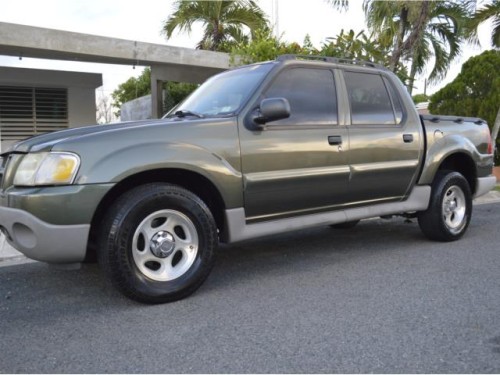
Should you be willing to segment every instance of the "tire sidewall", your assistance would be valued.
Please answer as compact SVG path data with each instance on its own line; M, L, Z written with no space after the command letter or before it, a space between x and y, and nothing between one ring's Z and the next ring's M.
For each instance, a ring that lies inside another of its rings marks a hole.
M147 302L162 302L176 300L188 295L198 288L208 275L213 265L216 243L214 223L210 212L204 203L193 194L181 188L174 188L175 193L172 193L172 188L166 185L158 188L163 194L149 192L145 189L137 191L136 194L127 194L126 203L121 205L112 224L108 239L109 262L111 266L109 271L116 286L132 298ZM192 265L184 274L173 280L167 281L157 281L149 278L140 271L133 258L132 248L135 231L143 220L151 214L162 209L169 209L181 212L189 218L196 228L199 243L196 257Z
M439 231L442 235L444 241L451 241L456 240L462 237L466 231L469 225L472 213L472 204L471 191L467 181L459 172L441 172L433 185L433 192L435 192L432 198L430 208L434 210L433 214L436 218L436 221L439 226ZM454 185L463 191L465 199L465 212L464 223L461 229L454 233L446 224L443 216L443 203L445 199L447 191Z

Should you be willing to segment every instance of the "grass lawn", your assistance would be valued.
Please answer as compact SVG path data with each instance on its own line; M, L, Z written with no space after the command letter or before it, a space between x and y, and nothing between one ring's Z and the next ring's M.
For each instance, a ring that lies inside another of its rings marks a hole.
M496 185L494 189L495 190L500 192L500 185Z

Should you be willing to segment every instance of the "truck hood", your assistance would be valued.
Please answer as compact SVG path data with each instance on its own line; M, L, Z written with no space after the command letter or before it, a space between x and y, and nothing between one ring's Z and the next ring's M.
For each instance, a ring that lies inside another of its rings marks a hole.
M73 140L84 136L123 129L128 129L146 126L153 126L162 124L171 123L179 121L176 117L171 119L147 120L142 121L126 122L104 125L94 125L75 128L54 132L32 137L14 144L2 154L17 153L22 153L48 151L52 149L53 146L60 142L68 140Z

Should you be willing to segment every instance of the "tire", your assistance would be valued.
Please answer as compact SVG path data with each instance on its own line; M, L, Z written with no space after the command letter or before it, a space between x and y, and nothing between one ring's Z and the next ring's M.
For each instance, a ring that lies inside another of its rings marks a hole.
M337 229L349 229L354 227L361 221L359 220L353 220L355 221L343 222L345 223L334 224L330 225L332 228Z
M205 203L191 192L178 186L164 183L150 183L135 188L125 193L113 204L105 218L100 240L98 259L107 276L118 290L131 299L146 303L162 303L175 301L188 296L197 290L209 275L214 263L215 250L218 242L216 225L213 216Z
M459 172L445 171L440 171L436 176L432 185L431 197L428 210L418 213L418 222L421 229L425 236L432 240L445 242L457 240L463 236L467 229L472 215L472 194L467 180Z

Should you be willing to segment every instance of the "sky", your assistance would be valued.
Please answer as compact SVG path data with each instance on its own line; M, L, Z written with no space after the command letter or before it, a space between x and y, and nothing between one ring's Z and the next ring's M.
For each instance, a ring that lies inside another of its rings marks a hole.
M201 38L201 27L195 27L190 35L176 33L168 42L161 32L162 25L173 11L173 0L143 0L139 2L126 0L17 0L13 1L1 0L0 21L118 38L183 47L193 48ZM306 35L310 35L313 44L318 47L329 37L337 35L341 29L359 31L366 29L362 7L362 0L352 0L348 12L337 12L324 0L256 0L260 7L265 11L276 30L286 41L302 43ZM142 67L125 66L36 59L0 56L0 66L91 72L103 73L103 86L98 91L108 95L122 82L141 73ZM482 47L464 46L462 57L452 65L445 80L436 86L428 87L428 93L432 93L454 79L459 72L462 64L470 57L490 48L488 35L491 25L485 25L480 29L479 36ZM423 79L419 79L415 93L423 92Z

